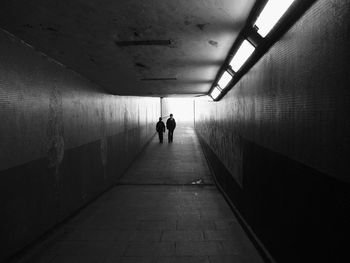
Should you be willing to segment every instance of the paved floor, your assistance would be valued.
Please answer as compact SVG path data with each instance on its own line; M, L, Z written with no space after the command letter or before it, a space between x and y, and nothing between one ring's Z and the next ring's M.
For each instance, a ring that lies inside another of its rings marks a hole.
M46 245L44 249L27 262L71 263L69 262L100 263L135 262L139 263L198 262L212 263L239 262L263 262L256 250L243 231L229 207L213 183L204 157L197 138L192 128L179 128L175 130L173 143L160 144L157 137L150 143L121 180L121 184L109 191L70 220Z
M202 179L203 183L208 184L213 184L211 177L210 172L198 140L193 129L189 127L178 127L174 132L174 139L173 143L167 143L167 134L165 134L163 144L159 143L158 137L155 137L152 143L147 147L139 158L135 161L121 181L122 184L138 184L183 185L181 184L188 185L195 181Z

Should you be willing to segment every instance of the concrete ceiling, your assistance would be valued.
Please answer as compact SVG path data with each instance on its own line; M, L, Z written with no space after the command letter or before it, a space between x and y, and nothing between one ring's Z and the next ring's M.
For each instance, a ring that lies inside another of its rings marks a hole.
M176 94L203 94L207 93L219 69L238 34L242 28L255 1L251 0L1 0L0 5L0 27L19 37L32 46L96 83L112 94L128 95L169 96Z

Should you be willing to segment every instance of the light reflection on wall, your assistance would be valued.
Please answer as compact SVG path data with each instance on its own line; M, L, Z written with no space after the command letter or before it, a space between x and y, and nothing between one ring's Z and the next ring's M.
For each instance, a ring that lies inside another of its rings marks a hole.
M163 121L166 122L166 120L172 112L176 121L178 126L184 126L182 125L189 126L187 125L193 126L194 120L194 99L192 98L184 98L179 97L175 98L163 98L162 101L162 113Z

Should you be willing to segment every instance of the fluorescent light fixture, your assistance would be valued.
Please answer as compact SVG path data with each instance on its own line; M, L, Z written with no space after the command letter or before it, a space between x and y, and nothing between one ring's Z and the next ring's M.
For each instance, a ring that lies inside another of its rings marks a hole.
M269 0L260 14L257 19L254 25L258 28L257 32L263 37L265 37L275 25L283 15L288 9L294 1L295 0Z
M217 84L219 85L221 89L225 89L227 85L232 79L232 75L226 71L221 75L221 76Z
M254 52L255 48L249 41L245 40L244 40L233 57L229 64L235 72L237 72L247 60L251 55Z
M214 100L221 94L221 92L217 86L215 87L214 88L211 92L210 95Z

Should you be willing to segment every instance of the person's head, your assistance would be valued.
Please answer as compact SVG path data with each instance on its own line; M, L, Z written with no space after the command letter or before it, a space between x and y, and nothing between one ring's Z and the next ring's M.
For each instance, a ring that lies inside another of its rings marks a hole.
M162 121L162 117L159 117L159 121Z
M170 118L173 118L173 114L170 114Z

